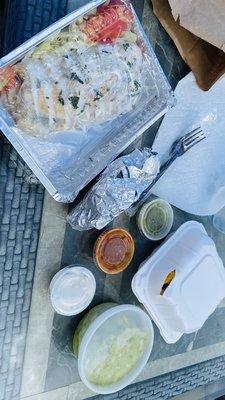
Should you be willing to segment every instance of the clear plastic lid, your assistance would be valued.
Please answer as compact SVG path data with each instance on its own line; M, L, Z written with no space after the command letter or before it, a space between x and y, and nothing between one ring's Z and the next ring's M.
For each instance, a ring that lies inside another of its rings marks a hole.
M105 312L93 322L86 332L82 340L79 352L78 365L81 377L86 385L92 390L98 393L111 393L119 390L128 385L139 374L146 363L150 355L153 343L154 335L151 321L147 314L137 307L129 305L124 305L111 308Z
M114 158L173 104L170 88L140 25L130 2L126 0L111 0L106 2L95 1L67 16L40 33L2 59L0 63L0 121L3 125L2 129L56 200L72 202L79 190L93 178Z
M137 221L140 231L149 239L154 241L160 240L166 237L170 231L172 227L174 219L174 216L172 208L169 203L164 200L160 199L156 199L143 205L137 217Z
M92 273L87 269L83 267L75 266L71 267L65 268L57 273L53 279L50 285L50 294L52 305L56 312L63 315L75 315L83 311L91 302L94 296L96 288L96 282L94 277Z
M101 235L100 235L95 244L94 249L94 259L98 267L103 271L108 274L117 274L122 272L128 267L132 260L134 253L135 248L134 241L132 237L129 232L121 228L113 228L115 229L108 230Z

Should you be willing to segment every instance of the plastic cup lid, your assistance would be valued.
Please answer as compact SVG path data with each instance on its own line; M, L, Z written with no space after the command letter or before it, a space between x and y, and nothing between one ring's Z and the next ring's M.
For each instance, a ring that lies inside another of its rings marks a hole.
M50 292L51 302L54 309L59 314L70 316L78 314L87 308L91 302L94 296L96 289L96 282L94 277L92 273L87 269L83 267L76 266L72 266L63 269L56 274L51 282L50 287Z
M123 271L128 267L132 260L134 253L135 246L134 241L132 237L129 232L124 229L120 228L115 228L106 231L100 235L95 244L94 249L94 259L98 267L103 271L108 274L115 274L119 273Z
M148 238L152 240L160 240L164 238L170 231L172 227L174 218L173 212L172 208L169 203L162 199L159 198L144 204L139 212L137 220L139 228L144 235Z

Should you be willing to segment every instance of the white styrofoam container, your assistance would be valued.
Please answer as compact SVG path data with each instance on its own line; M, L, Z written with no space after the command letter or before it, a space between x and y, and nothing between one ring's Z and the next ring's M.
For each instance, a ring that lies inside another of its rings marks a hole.
M134 277L132 283L132 289L137 298L145 307L158 327L162 336L167 343L176 343L184 333L191 333L200 329L208 318L214 311L218 305L225 296L225 270L222 261L217 252L215 244L208 235L203 225L195 221L189 221L181 226L156 252L141 265L141 267ZM163 295L159 295L166 277L172 270L176 270L176 276L165 291Z

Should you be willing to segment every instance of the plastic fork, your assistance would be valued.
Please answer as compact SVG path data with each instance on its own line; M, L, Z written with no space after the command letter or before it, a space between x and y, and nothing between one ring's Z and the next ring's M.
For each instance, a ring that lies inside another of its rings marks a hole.
M193 130L174 142L171 148L168 160L162 165L158 174L151 184L144 191L139 198L126 212L129 216L133 216L136 212L139 207L147 200L151 193L150 192L152 188L164 174L177 158L180 157L196 145L206 138L204 133L201 128L202 127L198 127Z

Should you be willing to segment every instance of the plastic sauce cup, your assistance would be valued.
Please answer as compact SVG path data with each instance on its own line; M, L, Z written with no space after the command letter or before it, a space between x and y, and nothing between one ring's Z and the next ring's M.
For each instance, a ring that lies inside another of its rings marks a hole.
M140 230L144 235L144 236L153 241L161 240L167 236L173 226L174 216L173 210L169 203L164 200L160 199L156 199L143 205L137 216L137 223Z
M117 274L125 270L131 262L133 257L135 248L134 241L131 235L125 230L120 228L116 228L107 231L100 235L95 244L94 249L94 258L95 262L100 269L104 272L112 275Z
M58 272L53 278L50 285L50 297L52 305L55 311L59 314L67 316L71 316L79 314L87 308L93 299L96 289L96 282L94 277L92 273L86 268L79 266L74 266L74 265L63 269Z

